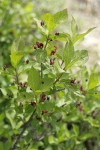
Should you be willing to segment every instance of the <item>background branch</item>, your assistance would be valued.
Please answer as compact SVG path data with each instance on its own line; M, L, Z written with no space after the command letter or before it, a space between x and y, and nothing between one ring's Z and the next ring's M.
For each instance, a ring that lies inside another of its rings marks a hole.
M33 117L36 110L36 108L33 113L31 115L28 121L26 121L23 125L23 129L20 133L16 139L16 140L11 149L9 150L15 150L22 137L24 133L31 121Z

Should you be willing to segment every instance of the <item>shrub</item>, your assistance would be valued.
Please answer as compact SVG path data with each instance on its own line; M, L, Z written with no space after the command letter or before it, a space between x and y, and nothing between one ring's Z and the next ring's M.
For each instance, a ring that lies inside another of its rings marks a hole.
M55 14L44 14L41 21L35 18L34 19L41 33L40 40L35 42L32 47L28 49L23 45L22 40L16 41L12 45L10 58L12 66L4 66L1 72L2 78L5 78L5 82L1 81L2 85L1 91L0 95L1 95L0 109L1 113L0 118L1 123L0 124L1 128L3 126L0 131L0 150L16 150L14 149L25 150L41 149L50 150L75 150L79 149L86 150L94 150L97 146L99 149L100 127L100 114L99 109L100 105L99 78L99 72L96 71L96 67L88 71L85 65L88 59L88 54L87 50L77 50L77 42L81 41L88 33L95 28L90 28L87 32L80 34L78 32L76 23L74 18L72 18L71 25L71 34L67 33L55 32L55 28L65 20L68 19L68 14L66 9L65 9Z

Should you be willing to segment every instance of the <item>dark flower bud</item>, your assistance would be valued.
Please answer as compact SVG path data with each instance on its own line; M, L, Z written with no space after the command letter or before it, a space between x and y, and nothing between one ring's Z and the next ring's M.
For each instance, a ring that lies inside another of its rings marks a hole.
M40 43L39 48L43 49L41 48L43 48L43 43Z
M19 82L18 85L20 87L24 86L23 85L22 82Z
M44 84L44 81L40 82L43 84Z
M29 60L26 60L26 64L29 64Z
M54 63L55 57L54 59L50 59L50 65L53 65Z
M40 120L42 119L38 116L36 116L37 121L38 120Z
M37 45L34 45L34 49L37 49Z
M83 87L81 85L80 87L80 91L83 91Z
M42 110L42 115L46 113L48 113L48 111L46 110Z
M40 96L40 102L44 102L46 100L46 96L45 93L42 93Z
M26 81L23 85L24 88L27 88L27 83Z
M58 36L60 34L57 32L54 34Z
M73 85L75 84L75 79L71 80L70 79L70 84Z
M54 51L51 51L51 55L54 55L56 52L56 50L52 50Z
M41 26L44 26L44 22L42 21L40 22Z
M39 48L42 49L43 47L43 43L37 42L36 41L35 48L35 49Z
M87 82L88 80L89 79L84 80Z
M31 104L33 107L36 106L36 102L31 102Z

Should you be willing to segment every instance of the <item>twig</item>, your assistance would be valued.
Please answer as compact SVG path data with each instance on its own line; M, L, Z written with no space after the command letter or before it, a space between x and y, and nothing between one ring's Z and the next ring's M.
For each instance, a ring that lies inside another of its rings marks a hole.
M42 62L41 63L41 73L40 71L41 75L41 80L43 77L43 73Z
M60 88L62 89L58 89L54 92L59 92L65 90L65 88Z
M49 35L48 34L46 41L44 48L44 51L46 49L49 39Z
M62 72L58 78L57 78L53 84L56 84L62 76L63 74Z
M17 69L15 69L16 77L16 83L18 87L18 91L19 89L19 81Z
M62 72L54 82L53 84L55 85L60 79L62 77L63 73ZM63 71L65 68L64 66Z
M20 133L18 137L17 137L15 142L10 150L15 150L16 148L16 147L20 141L24 133L31 121L33 117L36 110L36 108L33 113L31 115L28 121L24 123L23 128L23 129Z
M61 65L62 66L64 62L64 61L63 59Z
M45 51L48 43L49 37L49 36L48 34L46 41L45 46L44 44L44 49L43 50ZM41 61L41 73L40 71L41 75L41 80L43 77L43 65Z

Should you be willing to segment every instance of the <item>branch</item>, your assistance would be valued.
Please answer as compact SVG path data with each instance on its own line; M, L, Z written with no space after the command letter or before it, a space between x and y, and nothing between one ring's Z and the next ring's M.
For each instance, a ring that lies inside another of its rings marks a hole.
M58 89L54 92L58 92L63 91L66 89L64 88L60 88L62 89Z
M62 73L61 73L58 78L57 78L53 84L55 85L59 80L62 76L64 74Z
M48 34L46 41L45 46L44 44L44 49L43 50L45 51L49 40L49 36ZM41 80L43 77L43 65L41 61L41 73L40 71L41 75Z
M62 66L64 62L64 61L63 59L61 65Z
M62 77L63 73L62 72L54 82L53 84L55 85L60 79ZM65 67L62 69L65 70Z
M16 77L16 83L18 87L18 92L19 90L19 81L17 69L15 69Z
M44 48L44 51L46 49L49 39L49 35L48 34L46 41Z
M17 137L15 142L10 150L15 150L22 137L24 133L31 121L33 117L36 110L36 108L33 113L31 115L28 121L26 121L23 125L23 129L20 133L18 137Z
M42 61L41 63L41 73L40 71L41 75L41 80L43 77L43 72Z

